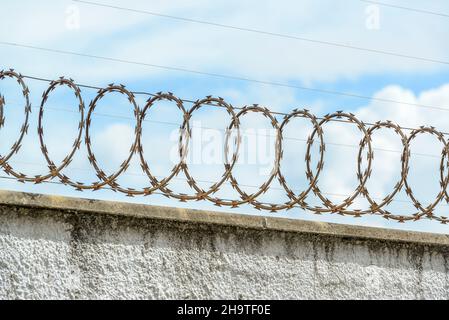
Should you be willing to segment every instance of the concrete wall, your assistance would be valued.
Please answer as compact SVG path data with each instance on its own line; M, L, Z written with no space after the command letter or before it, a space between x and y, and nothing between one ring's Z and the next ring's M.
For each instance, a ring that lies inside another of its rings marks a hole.
M192 298L271 299L376 299L383 298L406 299L449 299L448 265L449 239L445 236L280 219L256 217L65 198L6 192L0 192L0 299L165 299Z

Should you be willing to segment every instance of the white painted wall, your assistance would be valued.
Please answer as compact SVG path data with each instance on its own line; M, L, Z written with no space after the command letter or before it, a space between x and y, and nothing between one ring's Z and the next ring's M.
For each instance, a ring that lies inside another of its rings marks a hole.
M373 240L342 239L337 237L268 231L247 230L233 227L166 222L108 215L84 214L70 214L62 212L0 206L0 299L7 299L98 299L204 299L220 298L229 299L380 299L384 298L403 299L428 298L449 299L448 247L432 246Z

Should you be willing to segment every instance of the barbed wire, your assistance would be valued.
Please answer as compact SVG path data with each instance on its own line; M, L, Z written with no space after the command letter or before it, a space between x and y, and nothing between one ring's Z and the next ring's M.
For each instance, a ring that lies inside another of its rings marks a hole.
M40 163L14 160L13 162L17 164L39 168L47 168L46 166ZM338 193L332 192L323 192L323 194L332 197L342 198L346 198L350 196L349 194ZM132 172L127 171L120 176L135 177L141 177L139 178L147 177L144 173ZM72 166L68 169L85 173L91 172L91 169L83 167L72 167ZM412 201L397 199L393 199L392 202L407 204L413 204ZM180 177L175 177L172 179L178 183L186 183L188 179ZM14 182L18 181L14 177L2 176L0 174L0 179L10 180ZM260 187L250 184L238 184L242 187L246 187L256 189ZM196 179L197 182L204 183L208 183L212 184L216 181L200 179ZM282 187L276 187L270 186L270 190L285 191ZM226 181L223 185L232 186L231 182ZM62 183L53 181L52 184L64 185ZM373 197L373 199L378 200L384 200L380 197ZM156 178L165 178L162 176L157 174ZM114 170L111 168L104 168L104 170ZM296 189L291 190L299 192L302 190ZM443 204L444 207L449 207L449 204ZM165 195L162 193L154 193L152 194ZM101 188L103 189L111 190L113 189ZM295 208L301 208L296 206Z
M449 112L449 108L445 107L429 105L418 104L397 100L383 99L379 99L371 97L365 96L357 96L359 97L381 102L386 102L403 105L406 105L414 107L428 109L432 109L442 111ZM53 80L45 78L32 76L28 75L22 75L22 78L51 83ZM152 97L158 96L156 93L141 91L129 91L135 95L142 95ZM96 90L100 90L102 87L78 83L74 83L80 88L84 88ZM269 113L278 116L287 116L290 114L280 111L268 110ZM194 104L198 101L184 98L178 98L184 103ZM329 121L345 123L349 123L351 122L343 119L332 119ZM416 129L416 128L404 126L399 126L403 130L412 131ZM212 106L223 107L212 102L205 102L205 104ZM363 120L364 124L373 126L374 123ZM93 113L101 116L107 116L112 117L112 115L103 114L97 113ZM234 110L241 110L244 108L233 106ZM442 132L443 135L449 136L449 132ZM324 118L317 117L317 120L323 120ZM114 116L117 117L126 118L121 116ZM127 120L132 118L126 117Z
M217 206L235 208L244 205L249 205L259 210L275 212L299 208L318 214L330 213L358 217L370 214L401 222L412 221L428 218L445 224L449 222L448 217L435 215L435 207L443 201L449 202L447 187L449 183L449 145L443 133L432 127L421 127L413 129L406 135L402 127L390 121L377 122L373 124L366 124L351 113L339 111L318 118L309 111L296 109L279 119L267 108L255 105L236 108L221 98L209 97L194 102L192 107L187 109L182 100L171 93L157 93L152 95L141 109L136 101L135 94L122 85L111 84L104 88L100 88L86 110L80 88L73 80L62 77L51 82L43 94L38 116L38 128L37 132L41 151L47 164L48 172L32 176L13 169L11 158L20 151L23 139L29 130L29 119L32 107L30 101L30 92L22 75L13 70L0 71L0 81L7 78L18 81L25 103L24 110L25 118L20 130L19 136L6 155L0 155L0 165L6 174L17 181L37 184L55 182L72 187L79 191L109 189L130 196L146 196L157 193L182 202L193 201L207 201ZM97 161L92 145L92 117L99 102L107 95L112 93L118 93L126 97L133 110L135 120L134 139L128 155L115 172L107 175ZM190 121L194 113L206 105L225 109L231 120L225 131L224 152L224 172L221 178L207 189L203 189L190 171L186 160L192 131ZM319 177L323 169L326 147L324 140L324 127L331 121L340 121L355 125L362 135L359 147L357 161L357 177L359 185L339 203L332 202L318 185ZM239 119L250 113L258 113L268 119L275 133L275 151L273 168L265 182L249 194L241 188L246 185L238 182L233 172L238 159L242 138ZM179 162L173 166L169 175L162 178L153 174L146 160L142 140L142 124L151 108L159 101L174 102L182 116L183 122L179 129L178 150ZM47 101L53 91L62 86L72 90L77 100L79 116L78 131L69 153L58 165L52 160L45 142L43 119ZM432 204L425 206L415 196L408 181L410 150L411 143L420 135L432 135L443 145L439 169L440 189ZM366 186L371 177L375 150L372 146L372 137L378 130L390 130L399 136L403 147L401 154L401 174L391 193L380 200L371 196ZM281 163L283 156L284 131L291 121L298 117L306 119L312 124L313 130L306 141L305 170L308 186L300 192L291 188L282 172ZM98 181L91 183L75 181L62 172L68 168L84 140L86 146L88 160L95 171ZM135 156L139 159L142 172L149 178L150 186L139 189L121 186L117 181L119 177L126 174L132 160ZM404 214L394 214L386 208L403 189L415 208L415 212ZM267 203L257 199L267 193L276 179L289 200L281 203ZM170 189L169 183L180 175L184 175L191 190L191 194L176 192ZM225 184L230 184L239 195L238 199L224 199L216 195ZM369 207L364 209L352 209L354 202L359 197L367 200ZM5 99L0 96L0 128L5 125L4 113ZM312 165L312 151L315 144L319 145L316 167ZM307 201L312 193L322 202L321 206L311 205Z
M115 114L93 112L92 115L108 118L124 120L134 122L136 118ZM175 127L179 127L179 123L171 121L165 121L144 119L141 121L155 124ZM250 131L245 131L241 136L250 136L272 138L276 135ZM326 142L326 146L333 146L357 149L361 146L355 144L348 144L333 142ZM227 130L223 129L194 124L190 126L192 129L211 130L217 131L223 133ZM54 111L75 114L79 111L64 108L47 106L46 104L45 109ZM411 152L410 155L423 157L440 159L440 155L425 153ZM373 151L380 151L390 153L403 153L400 150L377 147L373 147ZM283 141L288 141L307 142L307 139L303 138L299 138L283 135ZM8 105L22 106L16 101L8 100ZM416 129L399 126L403 130L407 130L412 131ZM32 105L31 109L40 109L40 106ZM220 107L219 105L205 103L205 105ZM341 120L337 122L349 123L347 121ZM364 121L365 125L375 125L369 123ZM237 110L242 110L240 108L233 106ZM448 133L442 132L443 135L449 135ZM332 119L329 121L333 121L336 119ZM317 119L321 119L318 116Z

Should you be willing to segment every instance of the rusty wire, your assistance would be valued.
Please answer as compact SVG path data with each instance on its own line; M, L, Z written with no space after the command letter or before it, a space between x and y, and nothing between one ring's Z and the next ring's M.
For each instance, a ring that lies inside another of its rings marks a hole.
M22 75L12 70L0 71L0 80L8 78L16 80L20 87L25 102L24 109L25 118L18 137L6 155L0 155L0 165L6 174L19 182L48 183L58 179L61 184L70 186L80 191L89 190L109 189L131 197L158 194L184 202L189 201L208 201L217 206L224 206L235 208L247 204L259 210L277 212L298 207L316 214L333 213L357 217L369 214L377 215L400 222L413 221L428 218L445 224L449 222L448 217L435 215L434 211L437 205L444 200L449 204L449 196L447 189L449 182L449 173L444 172L449 168L449 144L444 137L445 134L432 127L421 127L413 130L407 135L403 129L409 130L389 121L367 124L361 121L353 114L340 111L318 118L307 110L294 110L280 119L275 116L280 114L258 105L236 108L219 98L209 96L196 102L188 111L184 105L185 100L178 98L171 93L153 93L141 110L137 104L134 93L126 89L125 86L112 84L103 89L98 89L97 95L91 100L85 119L85 107L80 88L72 79L61 78L50 82L49 87L43 94L39 110L38 125L38 134L41 151L47 163L48 172L41 175L30 176L15 170L10 164L11 157L19 152L24 136L28 133L31 108L30 93ZM91 134L92 116L99 101L107 95L114 92L124 95L128 100L133 110L135 118L135 138L130 148L128 157L113 174L107 175L98 164L91 142ZM224 149L224 172L220 180L212 184L207 191L201 188L189 170L186 160L190 138L192 134L190 122L193 113L205 105L224 108L232 120L226 130ZM319 176L323 169L326 148L323 134L325 125L332 121L354 124L362 134L357 160L357 175L359 183L353 193L337 204L333 203L318 186ZM259 113L268 119L276 132L275 159L271 173L265 182L253 194L246 194L232 172L238 159L241 141L240 126L240 118L250 113ZM180 158L167 177L160 179L151 173L150 166L146 161L142 144L142 125L147 113L159 101L167 101L175 103L183 118L183 122L179 129L178 149ZM80 115L77 134L70 152L58 166L51 158L44 139L44 128L43 121L45 105L51 93L59 86L66 86L72 90L78 102L78 111ZM434 136L442 145L440 168L440 190L434 201L429 205L425 206L418 201L411 188L408 181L410 145L416 137L425 134ZM374 149L371 144L373 134L381 129L392 130L399 136L403 146L401 157L401 176L391 192L378 203L371 197L366 185L372 174L372 161L374 157ZM307 118L313 126L313 131L306 141L306 154L305 159L308 187L297 195L290 186L281 171L281 163L283 156L283 131L294 117ZM84 138L89 160L99 180L89 184L73 181L61 172L69 166ZM121 186L116 180L127 171L131 161L135 155L139 157L141 168L149 180L150 186L138 190ZM416 208L416 212L407 214L395 214L385 209L403 189ZM283 203L266 203L256 200L262 195L268 192L272 183L276 178L289 200ZM192 190L192 194L176 193L169 188L169 182L183 172L188 184ZM239 199L224 199L215 195L226 182L239 194ZM367 209L350 209L357 197L364 197L370 205ZM316 140L319 144L319 153L316 168L312 168L312 148ZM0 94L0 129L5 125L4 108L7 102ZM323 206L312 206L306 202L311 191L322 202ZM234 146L231 159L229 153L231 139ZM236 132L237 136L232 139L231 132Z

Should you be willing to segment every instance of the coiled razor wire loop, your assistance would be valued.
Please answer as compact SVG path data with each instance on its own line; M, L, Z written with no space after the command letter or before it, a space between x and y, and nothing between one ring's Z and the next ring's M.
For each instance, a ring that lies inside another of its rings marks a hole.
M133 94L122 85L118 85L110 84L107 88L99 90L97 95L90 104L89 110L86 121L86 135L85 142L87 147L88 157L89 161L94 168L100 181L87 186L81 184L78 189L89 189L98 190L108 184L113 190L124 193L131 196L135 190L131 189L126 189L120 186L116 181L119 176L128 169L130 163L139 143L141 133L140 120L140 111ZM108 176L98 165L96 158L92 149L90 133L90 128L92 119L92 115L99 101L107 94L114 93L114 91L127 97L129 102L133 107L136 120L135 135L135 139L130 148L129 155L127 159L123 161L118 170L114 173Z
M73 80L61 77L59 80L51 82L49 88L44 92L39 112L38 127L38 134L42 152L48 164L48 167L50 171L47 175L35 177L35 182L38 183L58 176L63 184L67 184L79 189L78 184L71 181L68 176L61 174L61 171L70 164L76 152L81 146L84 124L84 104L79 87L75 84ZM51 92L54 91L57 86L63 86L67 86L73 90L75 95L79 102L78 108L81 118L78 127L79 132L73 143L73 147L71 151L62 161L61 165L58 168L50 158L47 147L44 141L44 129L43 125L44 107Z
M232 106L233 105L228 104L221 98L216 98L209 96L204 99L196 101L194 105L190 110L185 118L181 128L181 130L189 130L189 136L191 136L191 132L188 127L190 119L195 111L206 105L210 105L218 107L225 108L227 113L232 117L231 125L226 130L224 149L224 157L225 161L224 166L225 171L220 181L210 186L208 191L206 191L199 186L196 181L190 173L186 164L183 165L183 170L188 182L189 186L196 191L196 195L190 196L185 196L181 199L182 201L191 200L207 200L218 206L232 205L227 202L223 199L210 196L220 190L220 188L230 177L233 169L237 161L240 148L241 139L239 123L239 119L236 115ZM229 141L232 135L233 129L237 132L237 137L234 138L234 150L231 161L229 163L228 154L230 149L229 146Z
M416 198L413 193L411 188L407 180L407 175L406 173L404 183L406 192L409 198L413 201L414 205L418 211L417 213L413 214L415 221L426 215L429 217L433 217L433 211L438 204L444 197L449 181L449 175L443 178L440 178L440 182L441 189L433 203L424 208L420 202ZM418 136L418 135L427 133L437 137L438 140L443 144L442 155L440 165L440 172L444 171L444 159L447 158L446 167L449 167L448 145L442 134L432 127L424 127L424 126L419 129L416 129L412 131L408 139L408 144ZM440 177L444 177L444 174L440 174ZM409 155L410 158L410 152Z
M14 143L11 148L9 153L5 156L0 156L0 164L7 175L11 175L15 177L18 181L23 182L27 181L31 182L35 180L31 177L27 177L24 173L16 172L8 163L9 159L15 154L19 152L23 138L27 134L29 126L29 115L31 112L31 106L29 96L29 90L24 81L23 76L11 69L7 71L0 71L0 80L7 78L15 79L18 83L22 90L22 94L25 101L24 111L25 113L25 119L23 124L20 130L19 137ZM2 109L2 124L4 121L3 110L6 103L4 98L1 98Z
M278 174L279 166L281 155L281 140L279 127L277 119L273 116L267 108L263 108L257 105L252 105L254 106L244 107L236 116L237 119L251 112L255 112L262 113L262 115L270 120L271 124L276 131L275 158L275 162L270 175L266 182L262 184L256 192L250 195L249 195L241 189L235 177L230 172L229 179L233 188L240 194L241 200L225 201L222 204L234 208L247 203L251 203L256 209L261 210L263 205L260 202L256 201L256 198L267 192L271 183ZM232 131L237 124L234 119L228 129ZM229 154L225 153L225 158L227 158ZM227 138L225 144L229 143Z
M401 157L401 179L395 184L394 189L389 195L385 196L380 204L372 199L366 187L363 188L361 192L370 204L370 209L360 212L360 214L368 214L377 213L389 219L397 220L403 222L407 220L407 217L393 214L387 210L382 208L390 204L397 193L399 193L403 186L408 172L409 154L409 150L408 139L400 127L390 121L384 122L377 122L367 131L367 135L361 142L358 156L360 160L362 157L362 153L367 143L368 137L372 137L373 133L383 128L393 130L398 135L399 135L404 148ZM360 183L363 183L362 178L363 178L362 169L362 161L358 161L358 176ZM374 159L374 151L369 158Z
M282 141L283 131L288 124L293 118L298 117L308 118L312 122L314 130L318 136L320 144L319 151L319 158L317 166L317 171L313 177L312 172L309 170L311 166L310 164L311 158L310 153L314 143L314 135L310 136L307 140L307 148L305 160L308 163L307 168L308 169L306 175L310 182L308 188L301 192L297 197L295 194L289 187L284 176L281 174L281 166L279 162L278 177L278 181L285 190L290 201L284 204L278 205L271 205L270 210L280 211L285 209L287 210L292 209L295 205L299 205L300 207L308 209L309 207L305 200L310 191L314 189L324 165L324 156L325 148L323 132L318 122L316 117L307 110L299 110L295 109L292 113L284 117L284 119L279 129L281 138L281 145ZM280 154L281 160L283 155L281 150ZM281 149L282 151L282 144Z
M227 206L235 208L245 204L250 205L259 210L274 212L298 207L316 214L333 213L358 217L369 214L378 215L401 222L412 221L429 218L444 224L449 223L448 217L435 215L434 211L437 205L444 200L449 204L449 194L447 190L449 182L449 144L442 133L431 127L422 127L412 130L408 136L400 126L390 121L378 122L368 126L352 114L339 111L319 119L308 111L295 109L289 114L285 115L281 123L269 109L257 105L235 108L222 99L209 96L193 103L193 107L187 110L184 105L185 101L169 93L152 94L141 111L136 101L134 94L122 85L111 85L99 91L89 105L89 109L85 118L85 107L80 88L73 80L62 77L51 82L43 94L38 117L38 134L41 152L47 163L49 172L35 176L29 176L13 169L9 162L13 156L20 151L23 139L28 132L31 109L29 90L22 75L12 70L0 71L0 80L13 79L19 84L24 101L24 120L17 139L5 155L0 155L0 165L5 173L20 182L44 183L55 179L80 191L108 188L129 196L147 196L156 192L180 201L208 201L218 206ZM93 115L98 104L106 95L116 93L126 97L134 112L135 120L135 138L130 147L129 154L114 173L108 175L101 169L92 147L91 128ZM211 106L224 109L230 117L230 122L225 131L224 150L224 172L221 178L206 190L199 185L189 170L187 159L192 132L190 122L195 112L205 106ZM358 184L353 193L337 204L328 199L318 185L319 177L323 169L326 150L324 139L324 126L331 121L337 121L356 126L362 137L360 141L357 159L357 172ZM242 138L240 124L241 117L254 113L262 114L268 120L276 133L274 163L270 174L264 183L252 194L245 192L233 174L233 170L238 160ZM175 164L167 177L159 179L151 173L150 166L146 161L142 141L143 122L146 118L148 111L161 101L174 103L182 115L183 122L180 126L178 144L179 162ZM79 121L78 131L69 154L57 166L51 158L44 139L44 115L45 105L53 91L62 85L72 90L78 102ZM440 190L432 203L424 205L416 198L408 181L410 152L410 145L419 135L432 135L443 145L440 163ZM390 193L377 203L371 196L366 185L371 176L373 164L374 154L371 142L373 135L380 130L391 130L398 135L403 146L401 157L401 175ZM298 194L294 192L281 171L281 164L283 156L283 132L292 119L297 117L304 118L311 122L313 129L306 142L305 171L308 186ZM62 171L69 167L82 142L83 132L89 161L94 169L99 180L89 184L73 181ZM138 190L121 186L117 180L128 168L135 154L138 154L142 170L149 179L150 186ZM404 214L394 214L386 208L403 188L414 205L416 212ZM288 201L281 203L265 203L259 200L260 195L266 194L275 178L285 191ZM188 184L193 192L189 194L173 192L169 187L169 183L182 172L185 176ZM227 181L238 194L240 199L223 199L215 195ZM5 126L5 107L8 103L0 93L0 129ZM370 206L365 209L352 209L351 207L357 197L365 198ZM316 168L312 168L312 149L317 140L319 144L319 154L317 159ZM306 203L311 191L325 206L314 206Z
M314 207L313 211L317 213L335 213L351 215L358 217L362 214L362 210L347 210L348 207L352 205L353 201L361 194L365 187L367 181L371 174L372 158L373 153L371 143L371 137L369 136L365 125L352 114L339 111L335 113L324 116L323 120L318 124L322 131L323 125L335 119L341 119L345 118L348 122L356 125L358 129L362 132L364 136L360 143L362 149L362 143L365 142L368 148L367 159L368 162L367 167L363 173L358 175L360 180L360 184L350 196L343 200L341 204L336 205L323 194L318 186L315 184L312 189L314 193L322 202L326 208L320 207ZM310 165L310 161L306 161L307 172L307 176L311 184L316 177L313 172ZM315 128L311 135L312 140L317 133L317 129ZM308 147L306 157L310 160L310 149ZM362 156L359 152L358 163L362 162ZM321 170L325 162L320 162L318 166Z

